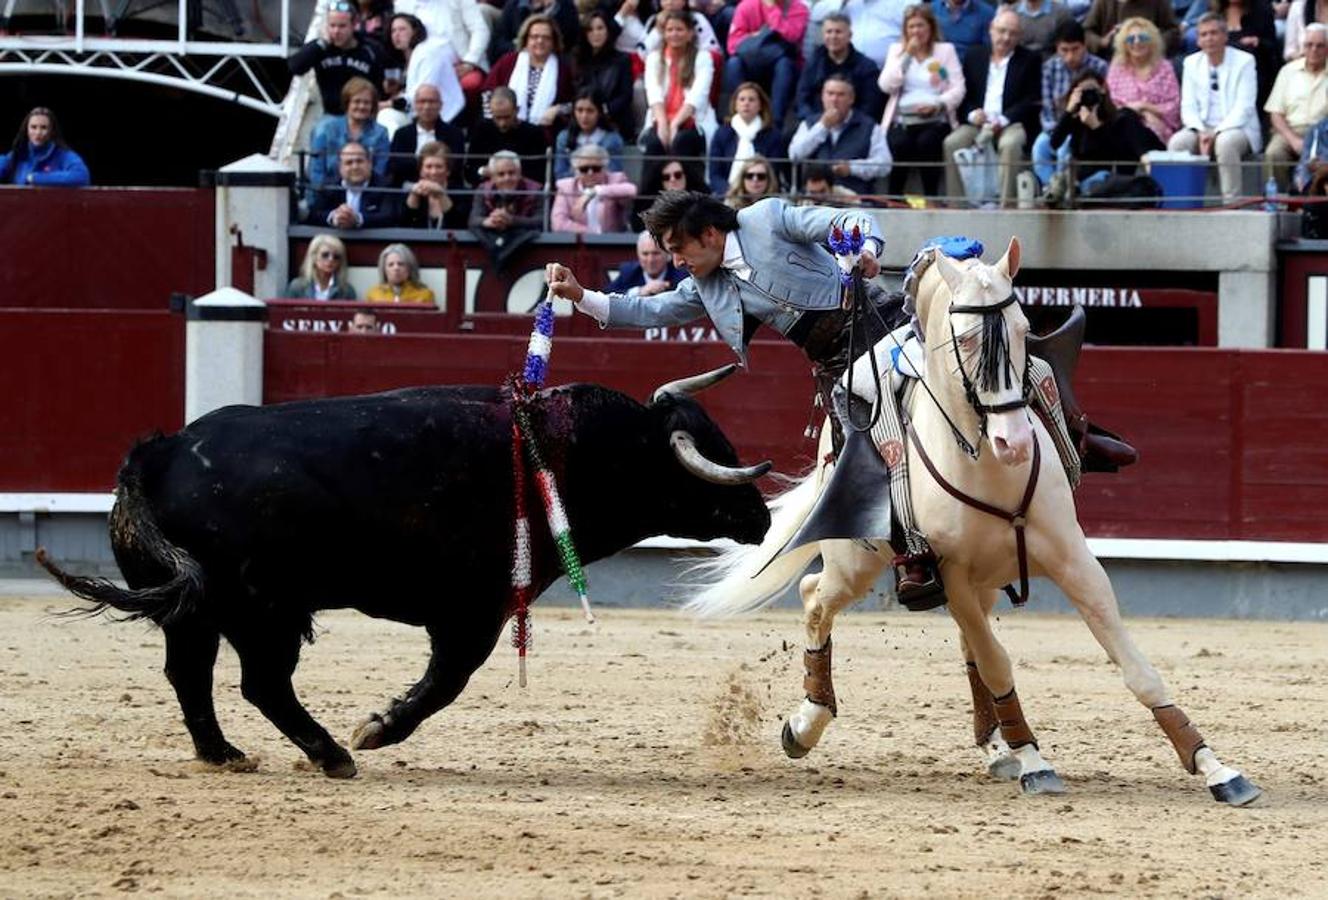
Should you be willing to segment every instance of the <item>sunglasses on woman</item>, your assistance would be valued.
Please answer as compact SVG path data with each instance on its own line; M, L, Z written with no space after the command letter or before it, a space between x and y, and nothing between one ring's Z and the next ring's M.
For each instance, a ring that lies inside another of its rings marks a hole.
M768 173L761 171L751 171L744 173L744 180L767 181L769 177Z
M1125 36L1125 41L1126 45L1145 44L1151 43L1152 39L1151 35L1146 33L1138 33Z
M330 259L333 260L340 260L342 256L334 251L324 250L320 250L317 258L326 260Z
M602 172L604 167L601 165L587 164L589 165L578 166L576 171L580 174L592 174Z
M662 174L662 180L666 181L685 180L685 173L682 171L667 171Z

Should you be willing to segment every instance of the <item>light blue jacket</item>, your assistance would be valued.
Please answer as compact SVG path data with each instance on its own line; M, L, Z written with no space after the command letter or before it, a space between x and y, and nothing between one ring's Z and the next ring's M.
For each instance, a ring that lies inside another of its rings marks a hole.
M311 187L315 188L338 184L341 179L339 168L339 153L342 147L351 140L348 123L345 116L329 116L319 121L311 135L307 174ZM357 142L364 146L370 157L373 172L380 177L386 176L390 152L390 138L385 128L376 121L370 121L365 127Z
M860 211L811 206L795 207L778 198L767 198L737 213L738 228L735 234L752 277L746 281L721 266L705 278L687 277L673 290L646 297L610 294L607 327L648 327L680 325L708 315L719 335L745 365L744 314L748 314L786 335L804 311L831 309L840 303L839 267L826 244L833 224L849 231L857 224L864 236L874 236L873 218ZM879 257L881 248L879 244L874 249Z

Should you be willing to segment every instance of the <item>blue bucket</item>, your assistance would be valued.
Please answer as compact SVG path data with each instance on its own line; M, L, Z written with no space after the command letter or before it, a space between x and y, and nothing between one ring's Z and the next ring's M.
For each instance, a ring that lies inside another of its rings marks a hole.
M1151 176L1161 186L1163 197L1160 207L1166 209L1186 209L1201 208L1206 190L1208 164L1206 158L1190 154L1170 153L1149 154Z

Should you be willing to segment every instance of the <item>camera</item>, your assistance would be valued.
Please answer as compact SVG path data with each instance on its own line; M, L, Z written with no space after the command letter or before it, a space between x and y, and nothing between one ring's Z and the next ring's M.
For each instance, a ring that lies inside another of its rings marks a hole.
M1095 108L1101 103L1102 95L1099 89L1090 87L1083 90L1080 95L1080 106L1083 108Z

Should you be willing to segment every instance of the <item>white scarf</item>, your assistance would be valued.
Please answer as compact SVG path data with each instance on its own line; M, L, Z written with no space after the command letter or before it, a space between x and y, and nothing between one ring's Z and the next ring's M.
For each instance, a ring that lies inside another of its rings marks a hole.
M739 115L733 115L730 120L729 124L739 139L728 177L730 186L740 186L742 163L753 156L757 155L753 140L765 125L760 115L750 123L745 123Z
M527 94L531 66L529 52L523 51L519 54L508 85L517 96L518 119L538 124L543 114L555 103L559 74L559 62L556 54L550 54L545 63L541 77L532 102L527 109Z

